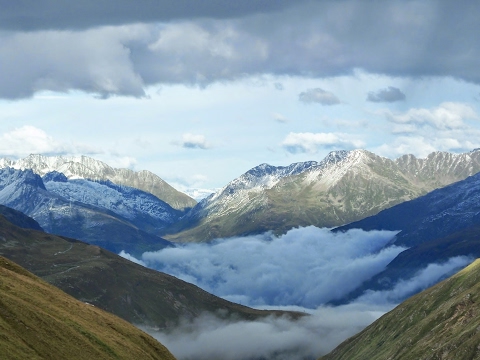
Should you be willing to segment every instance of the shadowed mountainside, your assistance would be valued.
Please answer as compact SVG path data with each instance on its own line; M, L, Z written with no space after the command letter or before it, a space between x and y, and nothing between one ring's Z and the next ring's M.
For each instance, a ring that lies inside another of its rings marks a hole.
M78 299L92 304L115 314L132 323L161 328L176 325L181 318L191 319L205 312L215 313L225 317L233 316L242 319L253 319L263 316L285 313L256 310L227 301L210 294L195 286L169 275L152 270L136 264L99 247L87 244L80 241L53 235L38 231L18 228L0 215L0 254L14 261L33 273Z
M18 359L63 359L153 359L174 360L173 355L162 345L154 339L127 322L94 306L80 302L25 270L10 260L0 256L0 358L9 360Z

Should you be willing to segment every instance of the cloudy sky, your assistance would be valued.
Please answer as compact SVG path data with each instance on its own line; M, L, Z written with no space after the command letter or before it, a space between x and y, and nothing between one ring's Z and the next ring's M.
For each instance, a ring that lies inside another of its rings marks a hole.
M16 158L35 153L54 155L85 154L105 161L112 166L151 170L179 189L211 189L220 187L257 164L287 165L296 161L321 160L330 150L364 148L392 159L407 152L422 157L434 150L464 152L480 146L480 39L477 35L480 3L469 1L327 1L271 0L257 1L197 0L157 1L94 0L69 2L59 0L17 1L0 0L0 156Z

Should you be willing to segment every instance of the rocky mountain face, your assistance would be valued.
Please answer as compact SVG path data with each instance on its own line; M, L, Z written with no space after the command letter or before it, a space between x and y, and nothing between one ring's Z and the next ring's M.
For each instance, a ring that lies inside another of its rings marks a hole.
M210 294L195 286L171 276L136 264L99 247L76 240L57 236L35 230L18 228L0 215L0 255L12 260L49 283L56 286L77 299L110 312L132 323L162 329L177 325L183 319L192 319L207 311L227 318L231 316L237 319L250 320L265 316L295 314L283 312L256 310L227 301ZM27 216L11 210L11 217L17 215L16 223L28 223ZM2 314L0 301L0 320ZM4 293L2 289L2 302ZM0 276L0 288L2 283Z
M54 156L30 155L28 157L14 161L4 158L0 159L0 168L10 167L21 170L30 169L38 175L43 176L50 172L56 171L63 174L69 179L82 179L110 181L115 184L136 188L152 194L161 200L167 203L173 208L184 212L196 205L196 201L188 196L176 190L158 176L146 170L138 172L133 171L129 169L117 168L113 168L102 162L86 156L70 157Z
M117 186L110 183L98 183L81 179L67 181L65 177L59 173L46 175L45 183L39 175L34 174L32 170L18 170L11 168L0 169L0 203L30 216L37 221L45 231L55 234L80 239L118 253L122 250L139 254L145 251L159 249L170 246L169 242L147 231L152 228L156 231L161 227L176 220L179 212L174 210L165 203L150 194L135 189Z
M10 260L0 256L0 291L1 295L0 312L0 346L2 359L125 359L145 359L174 360L173 355L162 345L154 339L131 324L90 304L79 301L30 273Z
M313 225L320 227L333 227L349 223L377 213L382 210L425 194L435 189L463 179L480 171L480 150L459 154L439 152L432 153L426 159L418 159L411 155L406 155L394 160L381 157L364 150L331 152L323 161L293 164L287 167L276 167L264 164L252 169L230 183L222 189L199 203L178 222L169 228L166 238L178 241L206 241L216 238L255 233L272 230L278 233L284 232L294 227Z
M450 278L410 298L376 321L361 332L341 344L329 354L320 358L322 360L334 360L347 359L352 360L375 359L451 359L460 360L475 359L480 356L480 338L478 334L480 326L480 310L478 306L480 299L480 259Z

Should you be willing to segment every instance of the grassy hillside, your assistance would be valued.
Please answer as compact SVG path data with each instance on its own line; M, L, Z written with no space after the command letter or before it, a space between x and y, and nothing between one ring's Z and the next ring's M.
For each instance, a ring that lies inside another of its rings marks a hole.
M325 360L344 360L366 359L370 360L399 359L407 360L430 359L448 359L463 360L480 358L480 260L476 260L474 263L450 278L412 297L382 317L357 335L344 342L329 354L320 359Z
M14 261L40 277L81 301L87 302L115 314L132 323L161 328L165 328L175 324L182 318L193 318L204 312L221 312L226 316L234 316L245 320L278 313L274 312L256 310L227 301L210 294L195 286L171 276L135 264L97 246L90 245L76 240L60 237L38 231L18 228L0 215L0 254Z
M5 359L126 359L160 359L169 360L174 358L167 349L151 337L125 321L96 307L80 302L40 279L6 258L0 256L0 358Z

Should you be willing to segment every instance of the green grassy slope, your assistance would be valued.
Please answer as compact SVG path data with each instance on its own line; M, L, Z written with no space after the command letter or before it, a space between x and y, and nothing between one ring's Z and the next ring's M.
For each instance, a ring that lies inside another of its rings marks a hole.
M325 360L351 360L360 359L370 360L399 359L410 360L427 359L448 359L463 360L480 358L480 260L476 260L474 263L450 278L412 297L382 317L357 335L345 341L329 354L320 359Z
M159 359L170 360L174 358L167 349L151 337L125 321L96 307L80 302L35 276L8 259L0 256L0 359L7 359L143 359Z

